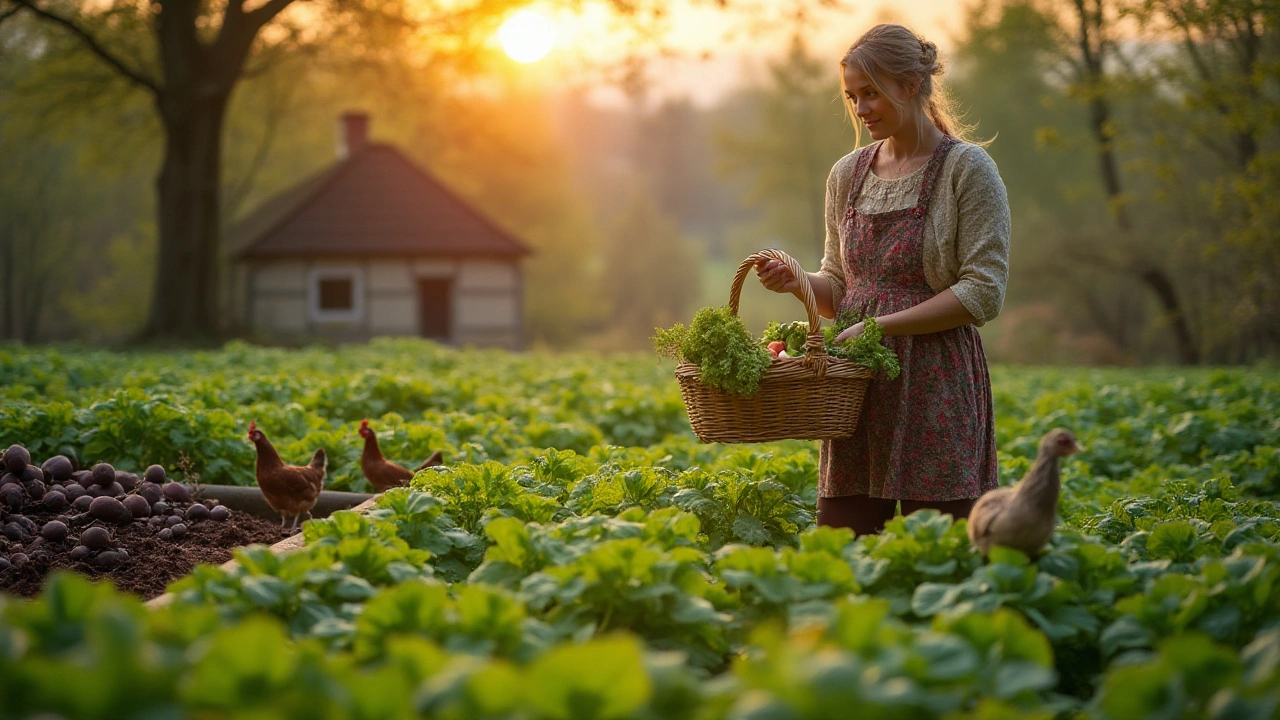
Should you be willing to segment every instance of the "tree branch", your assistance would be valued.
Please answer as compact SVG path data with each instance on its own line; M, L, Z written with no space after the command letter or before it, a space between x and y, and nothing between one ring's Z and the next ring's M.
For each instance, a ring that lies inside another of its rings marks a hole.
M227 192L223 211L228 219L235 216L251 192L261 170L270 154L271 149L277 136L278 127L290 104L297 86L286 86L283 90L269 92L267 111L264 117L264 129L262 137L243 176L238 183Z
M1192 127L1190 131L1191 135L1200 141L1202 144L1223 159L1231 153L1230 148L1220 142L1216 133L1206 130L1202 130Z
M1108 54L1118 62L1125 71L1132 77L1139 77L1139 70L1137 65L1131 57L1124 53L1120 45L1112 41L1107 41L1102 48L1103 54Z
M118 58L104 47L83 28L70 19L36 6L33 0L12 0L22 9L26 9L42 19L62 27L78 38L85 46L107 64L134 84L155 94L159 94L161 90L157 83L139 72L128 67Z
M261 6L245 14L245 17L248 19L255 29L260 28L272 20L288 6L296 0L269 0Z
M1211 69L1200 53L1189 26L1183 26L1184 34L1183 42L1186 52L1199 73L1203 82L1209 84L1214 83L1217 79L1214 75Z
M214 64L220 69L223 82L229 88L242 78L242 74L253 44L260 30L295 0L270 0L252 11L244 12L244 0L229 0L223 16L221 29L209 49Z
M1248 76L1254 71L1262 39L1262 31L1255 26L1253 16L1243 18L1244 26L1235 44L1239 51L1239 66L1242 74Z
M298 58L314 57L317 52L317 48L311 44L301 43L297 45L290 45L284 43L267 44L263 43L254 53L251 61L247 61L241 74L241 80L257 79L276 69L287 57Z

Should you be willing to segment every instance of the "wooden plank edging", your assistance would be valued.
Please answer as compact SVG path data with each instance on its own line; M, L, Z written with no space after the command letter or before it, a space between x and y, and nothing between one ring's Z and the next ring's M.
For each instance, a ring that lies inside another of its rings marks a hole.
M270 546L270 551L277 555L285 555L302 550L305 546L304 533L300 530L293 535ZM176 597L170 591L145 602L147 608L152 610L162 608L172 603ZM363 514L372 509L375 505L378 495L374 495L361 503L348 509L354 512ZM238 565L238 561L233 558L220 565L220 569L227 572L233 571ZM257 488L243 488L247 490L257 490ZM346 495L358 495L354 493L342 493ZM206 492L205 497L214 497ZM175 582L180 578L175 578L171 582Z

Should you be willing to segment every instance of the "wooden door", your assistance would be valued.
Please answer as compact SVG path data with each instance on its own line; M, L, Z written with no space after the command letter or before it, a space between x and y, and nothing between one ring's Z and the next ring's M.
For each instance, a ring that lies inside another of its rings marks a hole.
M452 338L452 281L448 279L418 279L418 288L420 331L422 337L448 343Z

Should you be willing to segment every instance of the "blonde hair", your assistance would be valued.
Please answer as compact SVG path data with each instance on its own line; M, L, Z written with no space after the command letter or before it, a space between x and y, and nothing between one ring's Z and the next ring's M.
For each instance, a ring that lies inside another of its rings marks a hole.
M986 146L990 141L980 142L969 139L974 127L963 123L952 99L934 79L945 71L939 58L937 46L903 26L895 24L880 24L870 29L850 47L840 64L842 71L850 66L867 77L875 88L889 100L900 113L905 115L908 106L886 91L881 84L886 77L898 81L908 92L909 102L915 105L919 136L924 137L923 119L927 117L942 133L953 138ZM852 100L846 94L842 97L857 134L857 145L861 145L861 129Z

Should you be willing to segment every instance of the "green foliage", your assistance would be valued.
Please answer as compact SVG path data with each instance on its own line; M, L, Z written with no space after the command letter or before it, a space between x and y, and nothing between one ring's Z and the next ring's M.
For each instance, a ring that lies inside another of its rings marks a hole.
M127 452L131 434L147 452L240 453L248 446L219 403L248 405L289 458L319 443L329 447L336 475L352 472L359 452L353 424L365 410L381 411L384 448L412 458L442 444L450 461L383 495L368 513L341 512L303 526L308 548L282 558L255 547L240 551L236 569L203 566L173 585L174 603L152 613L108 588L58 575L33 604L0 599L0 705L20 718L51 711L70 717L169 717L200 714L300 716L320 697L337 717L531 718L573 716L723 718L772 713L817 718L857 704L885 717L1149 716L1176 707L1207 715L1265 716L1275 705L1275 618L1280 616L1280 508L1269 498L1280 388L1267 372L993 370L1001 479L1025 474L1040 435L1057 424L1072 428L1090 451L1062 463L1061 525L1038 560L998 548L986 563L969 545L965 525L930 510L894 519L874 538L813 526L818 471L815 447L801 442L726 448L643 427L667 423L666 398L675 398L668 369L560 359L550 368L508 357L459 369L466 356L418 343L379 343L379 370L346 371L375 357L366 350L277 352L237 345L163 366L156 357L7 350L0 359L8 431L48 433L27 445L83 456L78 421L97 418L105 452ZM568 449L530 446L530 435L561 426ZM588 429L649 439L647 446L602 445ZM183 444L149 435L149 426L196 434ZM142 700L110 685L147 682ZM501 386L543 393L527 399L507 397ZM80 657L105 669L86 679ZM225 372L258 363L263 374ZM70 674L84 693L64 692Z
M835 336L863 319L857 312L845 311L838 316L834 325L822 328L827 354L870 368L884 371L889 379L895 379L900 373L900 363L895 352L881 343L882 329L873 317L865 317L865 329L857 338L846 340L838 345L834 344ZM773 341L782 341L787 344L786 353L793 357L801 357L808 353L805 344L810 327L806 321L794 321L786 324L771 322L766 329L760 341L764 346Z
M680 349L688 337L688 328L682 323L678 323L667 329L655 328L655 333L652 339L655 352L659 357L677 360L681 359Z
M694 472L687 474L696 485L680 490L672 499L673 504L696 515L712 546L735 542L758 546L794 544L795 535L813 521L813 514L806 508L802 499L780 483L768 479L754 480L740 472L722 471L711 479Z
M805 344L809 331L808 321L793 321L785 324L770 322L766 328L760 342L766 345L775 341L783 341L786 345L786 351L790 356L797 357L806 353Z
M7 159L0 171L0 216L7 217L6 236L0 243L0 287L6 288L0 320L0 339L35 343L70 335L87 340L118 340L139 329L150 300L155 241L154 224L142 218L151 208L150 193L138 191L151 183L158 163L154 124L143 117L149 110L142 94L119 97L119 87L102 76L92 85L112 102L69 100L65 74L94 78L94 59L76 54L78 40L69 33L50 32L34 18L11 17L0 34L5 48L4 68L0 68L0 104L7 109L0 121L0 155ZM102 42L128 37L130 22L113 22L111 28L97 27L91 33ZM61 211L74 206L75 214Z
M680 324L668 330L658 330L654 338L655 347L660 355L668 356L675 343L679 339L678 360L700 365L701 380L709 386L739 395L753 395L758 389L759 382L771 363L770 355L755 342L740 319L726 306L699 309L687 331Z
M852 312L840 313L834 326L823 328L829 354L885 373L889 379L894 379L900 374L901 368L896 353L882 344L882 329L874 317L859 318ZM864 329L858 337L843 342L839 345L834 345L834 339L841 332L860 321L865 322Z
M1280 633L1273 629L1262 633L1238 653L1202 634L1192 633L1172 638L1162 643L1157 654L1140 662L1120 666L1107 674L1098 699L1099 717L1110 718L1178 716L1223 718L1274 717L1280 705Z
M753 638L763 651L742 657L735 666L735 676L745 691L737 697L732 716L818 718L837 717L853 706L879 717L908 718L949 716L974 707L981 697L987 706L1022 710L1017 716L1046 707L1045 695L1055 682L1051 656L1042 638L1015 614L971 615L927 629L911 628L887 617L887 605L874 600L839 603L833 609L833 618L822 635L806 634L786 639L767 625Z
M970 7L955 58L965 69L950 87L976 121L1007 186L1014 225L1027 234L1019 252L1032 272L1011 275L1006 311L992 334L983 333L990 355L1020 363L1167 362L1189 359L1177 348L1169 298L1188 321L1192 353L1207 363L1238 363L1276 356L1276 341L1251 339L1277 322L1275 286L1259 286L1277 265L1276 244L1261 241L1276 226L1278 182L1274 113L1278 101L1273 87L1280 70L1275 49L1265 50L1268 33L1258 30L1280 19L1274 4L1254 2L1191 3L1151 0L1112 13L1089 11L1084 4L1020 2L978 4ZM1104 303L1136 309L1125 315L1070 312L1079 302L1090 308ZM1124 50L1099 39L1114 36L1130 21L1137 23ZM1178 28L1178 47L1166 46L1162 28ZM1141 268L1121 258L1152 257L1154 264ZM1236 281L1204 282L1205 273ZM1061 261L1067 247L1077 260Z
M500 463L489 461L479 465L444 466L427 470L414 477L413 487L424 489L448 503L450 514L466 532L477 533L484 519L500 515L511 515L527 521L543 521L551 519L555 512L556 504L552 499L524 491L512 472Z
M647 702L653 693L652 682L643 669L642 647L632 638L620 637L602 639L588 646L566 646L549 653L529 668L529 683L536 690L530 698L538 715L553 720L575 720L579 718L596 718L603 720L628 717Z
M395 535L411 547L429 552L436 576L445 581L454 582L464 579L482 560L485 547L483 541L473 534L457 526L452 516L445 514L445 503L428 494L402 488L395 488L380 495L376 507L367 514L371 520L388 522L395 527ZM331 522L307 524L306 531L318 537L325 533Z
M25 444L37 458L63 453L83 466L105 459L123 470L139 471L156 462L176 475L184 453L205 483L252 485L254 449L243 437L249 421L256 419L287 463L304 463L318 447L325 447L330 459L326 489L366 491L369 487L358 466L362 444L355 429L367 417L376 429L385 456L411 468L439 449L449 463L467 457L505 462L528 458L547 448L572 449L582 454L603 443L631 446L652 445L672 436L693 437L678 391L664 367L636 357L609 364L608 383L594 382L601 370L597 356L556 358L488 352L453 353L419 340L378 340L367 346L285 352L231 343L216 353L118 354L4 346L0 351L0 442Z

